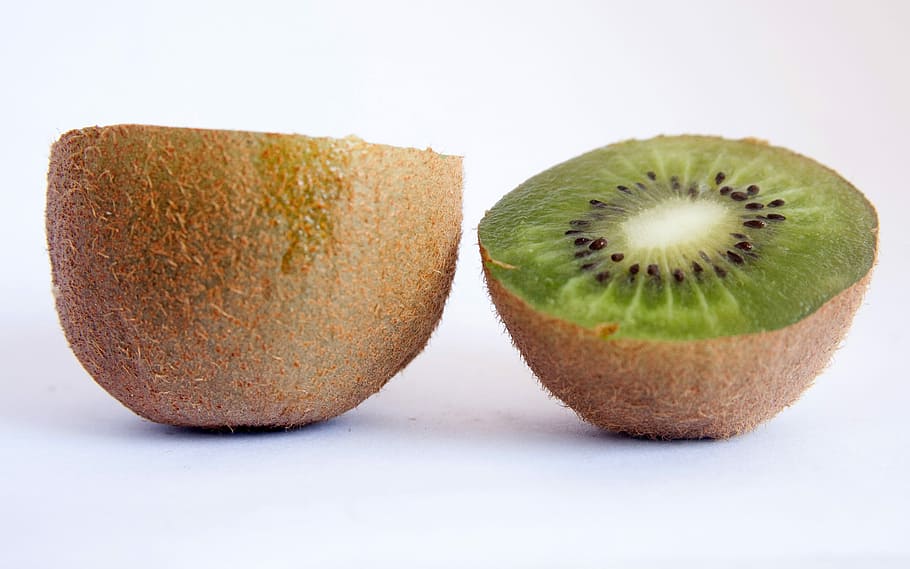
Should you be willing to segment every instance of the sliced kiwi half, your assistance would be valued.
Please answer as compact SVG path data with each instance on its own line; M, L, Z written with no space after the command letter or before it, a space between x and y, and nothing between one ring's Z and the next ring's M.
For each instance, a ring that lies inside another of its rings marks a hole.
M492 299L519 349L544 386L590 422L608 429L654 438L727 437L747 431L793 402L824 367L845 333L867 285L877 250L877 215L862 194L833 171L799 154L758 141L695 136L674 136L613 144L572 159L529 179L500 200L484 217L478 229L485 274Z
M47 193L47 232L57 310L66 336L78 359L99 384L136 413L157 422L194 427L289 427L329 418L352 408L383 385L421 351L440 318L455 269L461 217L461 158L420 150L370 144L356 138L336 139L249 132L124 125L76 130L64 134L52 148Z

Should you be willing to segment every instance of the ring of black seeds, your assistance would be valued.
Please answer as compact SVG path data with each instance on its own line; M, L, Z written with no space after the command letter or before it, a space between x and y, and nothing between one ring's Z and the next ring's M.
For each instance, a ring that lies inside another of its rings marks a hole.
M590 271L600 264L599 255L606 254L613 263L622 263L625 259L625 253L618 251L611 252L603 251L609 247L608 237L591 235L595 230L608 228L611 214L626 213L629 208L597 198L587 200L591 209L586 214L586 218L578 218L568 221L570 227L564 234L573 237L573 245L585 248L574 252L575 259L586 259L593 256L593 261L586 261L579 266L580 271ZM732 265L745 265L747 260L759 257L755 244L745 233L729 233L736 241L727 246L731 248L717 251L718 261ZM720 186L728 178L722 170L714 175L714 184L719 187L719 194L741 203L761 193L758 184L748 184L743 191L728 185ZM768 221L781 222L787 219L783 214L771 213L767 215L753 214L751 218L744 216L743 226L753 229L765 229ZM669 176L669 185L659 181L655 172L650 170L645 172L643 177L657 184L655 189L678 191L684 186L678 175ZM645 193L650 189L641 179L617 185L616 190L632 198L624 199L638 199L632 187ZM757 211L766 208L778 208L785 205L785 201L777 197L766 204L754 201L743 204L743 208L748 211ZM725 278L729 272L704 251L699 251L698 256L710 266L718 277ZM660 265L651 262L646 264L646 273L658 282L662 279ZM676 283L684 283L687 271L679 267L668 270ZM690 259L691 270L700 280L705 268L698 261ZM642 265L637 262L629 265L627 269L633 282ZM611 275L609 271L600 271L593 276L600 284L608 281ZM690 184L686 193L695 200L699 194L697 184ZM599 225L592 228L592 222Z

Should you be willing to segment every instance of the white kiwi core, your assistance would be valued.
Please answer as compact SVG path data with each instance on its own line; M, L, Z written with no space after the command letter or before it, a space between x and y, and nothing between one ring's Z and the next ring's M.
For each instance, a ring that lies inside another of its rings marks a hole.
M720 203L708 200L693 200L679 198L665 201L642 211L623 223L622 228L630 249L646 251L660 250L667 251L680 248L698 248L701 244L709 241L729 224L730 211Z

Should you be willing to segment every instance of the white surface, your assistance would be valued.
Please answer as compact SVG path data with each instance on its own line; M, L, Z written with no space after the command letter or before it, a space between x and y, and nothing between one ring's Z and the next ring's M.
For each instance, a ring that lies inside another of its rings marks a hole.
M452 3L442 6L315 3L302 7L249 3L195 7L185 2L134 9L130 3L42 5L22 2L4 8L0 26L2 212L0 302L0 567L216 567L471 566L731 566L908 566L910 556L907 346L908 206L906 151L910 11L905 3L676 3L537 6ZM67 129L122 122L345 135L466 155L465 239L456 282L442 325L424 353L385 389L355 410L332 421L288 433L217 435L176 430L141 421L94 385L68 351L52 311L43 227L44 180L49 144ZM542 392L501 331L482 287L473 231L485 208L529 175L595 146L660 133L696 132L765 138L831 164L868 194L881 215L881 257L874 284L849 338L831 366L799 403L753 433L731 441L652 443L611 435L586 426Z

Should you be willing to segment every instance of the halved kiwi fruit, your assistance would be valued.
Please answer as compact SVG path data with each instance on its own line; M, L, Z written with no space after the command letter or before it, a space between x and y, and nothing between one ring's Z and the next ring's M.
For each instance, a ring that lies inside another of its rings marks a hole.
M520 351L543 385L585 419L607 429L653 438L727 437L748 431L796 400L826 364L845 333L867 287L877 248L877 215L863 195L833 171L805 157L759 141L679 136L629 141L597 149L538 174L501 199L482 219L478 232L485 274L492 299Z
M201 427L289 427L329 418L352 408L383 385L421 351L439 319L454 275L461 220L461 158L427 151L369 144L355 138L335 139L260 133L126 125L70 131L52 148L47 205L47 231L57 309L69 343L86 370L117 399L142 416L166 424Z

